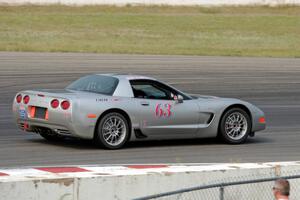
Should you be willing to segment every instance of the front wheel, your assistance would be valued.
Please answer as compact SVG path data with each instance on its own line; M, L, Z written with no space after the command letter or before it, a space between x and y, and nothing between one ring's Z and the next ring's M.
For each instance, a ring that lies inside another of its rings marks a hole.
M219 131L219 135L226 143L235 144L240 144L245 142L247 138L251 131L251 123L250 116L243 110L239 108L233 108L229 110L223 115L223 116L220 123Z
M102 118L98 124L96 133L95 137L95 141L96 143L109 149L118 149L124 146L124 145L128 139L129 135L129 127L128 122L122 114L115 112L106 114L103 118Z

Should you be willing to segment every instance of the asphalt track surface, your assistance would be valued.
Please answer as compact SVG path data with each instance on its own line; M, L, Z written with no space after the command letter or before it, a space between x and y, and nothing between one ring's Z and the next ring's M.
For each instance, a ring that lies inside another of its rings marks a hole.
M296 161L300 159L300 59L213 57L177 56L112 55L58 53L15 53L1 52L0 58L0 167L38 166L45 165L71 165L149 163L206 163L239 162ZM63 88L72 81L83 75L94 73L107 73L109 72L129 73L153 76L167 82L188 93L240 98L253 103L259 107L266 113L267 121L267 130L257 133L255 138L250 138L244 145L231 145L223 144L214 139L177 140L142 142L133 142L127 145L125 149L111 151L97 148L91 141L68 140L64 142L51 143L32 133L25 133L17 129L12 118L11 104L16 93L21 90L39 88Z

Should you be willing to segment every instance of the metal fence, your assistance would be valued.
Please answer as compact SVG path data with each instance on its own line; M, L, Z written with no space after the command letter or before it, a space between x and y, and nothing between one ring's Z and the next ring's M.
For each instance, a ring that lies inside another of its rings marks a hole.
M290 199L293 200L300 199L300 175L294 175L290 176L286 176L267 178L256 179L241 181L230 182L226 182L215 184L204 185L196 187L189 188L168 192L142 197L134 200L147 200L151 199L160 200L195 200L193 199L202 200L239 200L243 199L250 200L273 200L274 198L272 188L274 185L274 181L280 178L288 179L290 183L291 189Z

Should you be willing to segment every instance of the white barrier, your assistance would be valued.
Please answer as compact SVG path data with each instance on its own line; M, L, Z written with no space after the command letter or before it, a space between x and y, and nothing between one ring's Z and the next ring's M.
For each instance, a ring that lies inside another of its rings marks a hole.
M78 6L87 5L111 5L122 6L130 4L131 5L160 5L183 6L229 6L252 5L267 5L271 6L286 5L300 5L300 0L0 0L0 4L18 5L27 4L37 4L42 5L53 4L74 5Z
M189 166L179 165L145 165L113 166L109 167L97 166L61 167L14 169L0 169L0 200L20 199L25 200L69 200L130 199L170 191L202 185L245 180L245 178L251 179L272 178L270 177L291 175L291 172L300 174L300 162L284 162L282 163L272 163L252 164L254 163L238 164L190 165ZM269 191L262 188L252 187L247 189L248 193L243 194L238 196L237 199L249 199L249 195L257 194L257 200L271 194L271 185L268 185Z

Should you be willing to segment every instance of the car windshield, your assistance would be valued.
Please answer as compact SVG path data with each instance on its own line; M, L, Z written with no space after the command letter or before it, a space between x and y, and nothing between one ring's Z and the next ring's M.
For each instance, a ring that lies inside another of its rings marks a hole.
M83 91L96 93L108 95L112 95L114 92L118 84L118 79L113 77L101 75L90 75L81 78L70 84L66 89L79 91Z

